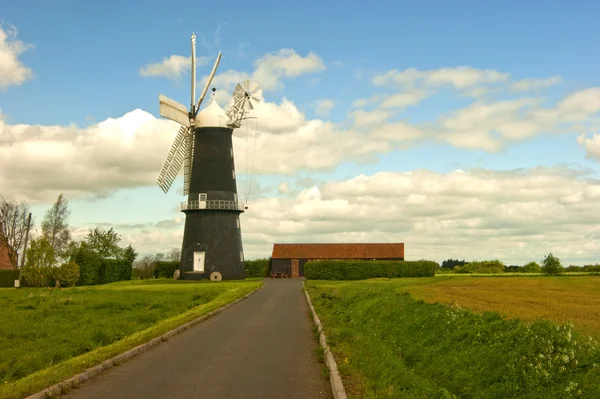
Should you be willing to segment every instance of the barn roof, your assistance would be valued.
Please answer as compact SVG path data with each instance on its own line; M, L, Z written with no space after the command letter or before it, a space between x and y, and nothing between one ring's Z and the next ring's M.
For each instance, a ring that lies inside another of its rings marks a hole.
M273 249L272 258L287 259L387 259L393 259L404 258L404 243L337 243L335 244L327 243L285 244L279 244L275 243Z

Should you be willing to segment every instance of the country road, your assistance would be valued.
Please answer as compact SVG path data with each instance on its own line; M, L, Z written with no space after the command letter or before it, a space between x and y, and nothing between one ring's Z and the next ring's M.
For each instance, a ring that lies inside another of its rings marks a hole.
M312 334L312 323L302 288L301 279L269 279L264 287L248 298L227 309L222 313L190 329L112 369L62 397L71 399L134 398L158 399L175 398L258 398L301 398L305 399L332 398L329 382L322 375L321 366L313 352L317 346Z

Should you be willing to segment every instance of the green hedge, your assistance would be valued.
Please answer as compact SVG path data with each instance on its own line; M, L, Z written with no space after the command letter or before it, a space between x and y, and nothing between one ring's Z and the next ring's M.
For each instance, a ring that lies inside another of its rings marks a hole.
M14 281L18 279L19 275L19 270L0 270L0 287L14 287Z
M71 258L79 267L80 275L77 285L81 286L90 285L103 284L131 279L132 271L132 265L130 261L126 260L104 259L94 252L83 248L79 248L73 254Z
M265 277L269 276L270 270L270 260L267 258L261 258L263 259L249 260L244 261L245 270L246 274L246 277Z
M173 278L174 273L178 269L180 265L180 261L157 261L155 263L154 278Z
M100 262L96 284L106 284L108 283L126 280L131 280L132 271L132 267L131 263L126 260L104 259Z
M393 278L406 277L433 277L439 266L438 262L425 260L411 261L382 261L360 260L319 260L317 261L310 261L305 264L305 276L307 279L326 280L358 280L381 277Z

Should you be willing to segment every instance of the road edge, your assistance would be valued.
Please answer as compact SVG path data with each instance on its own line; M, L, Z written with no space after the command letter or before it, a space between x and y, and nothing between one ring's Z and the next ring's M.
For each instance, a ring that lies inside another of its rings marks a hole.
M327 343L325 335L319 318L312 304L310 297L303 281L302 285L305 296L313 317L313 321L317 327L319 335L319 341L322 348L323 348L327 366L330 372L330 383L334 399L347 399L347 395L334 357Z
M104 361L99 364L45 389L26 397L25 399L40 399L57 398L86 382L92 379L98 375L138 355L180 333L192 327L201 322L222 312L229 307L247 298L262 288L265 284L265 281L259 287L238 299L195 319L186 323L147 342L139 345L129 350Z

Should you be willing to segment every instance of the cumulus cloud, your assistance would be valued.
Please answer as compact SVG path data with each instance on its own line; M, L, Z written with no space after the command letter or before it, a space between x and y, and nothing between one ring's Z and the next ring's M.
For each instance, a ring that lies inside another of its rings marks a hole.
M377 75L372 79L372 83L377 86L395 85L401 87L412 87L417 85L427 87L439 87L448 85L456 89L467 89L481 84L502 82L509 79L509 74L489 69L479 69L463 66L449 68L443 68L432 70L419 70L412 68L401 71L393 69L383 74Z
M302 56L292 49L281 49L278 51L267 54L261 57L254 62L254 71L250 73L232 70L217 71L210 86L218 87L221 91L229 93L233 90L234 86L239 82L249 79L259 83L261 88L265 91L273 91L282 89L284 86L283 80L286 78L295 78L302 75L321 72L327 69L321 58L313 52L309 52L306 56ZM203 87L208 78L208 74L201 78L201 87Z
M528 91L537 90L556 85L562 82L562 78L557 75L544 79L526 79L520 80L512 84L512 89L515 91Z
M161 62L147 64L140 69L139 74L145 77L165 77L174 80L181 78L182 75L191 69L191 56L187 57L178 55L171 55L171 56L163 58ZM197 66L206 64L208 60L208 57L197 57L196 62Z
M33 46L16 39L18 31L15 26L7 24L0 23L0 90L5 90L11 86L17 86L34 77L32 69L23 64L20 58L21 55L27 51L33 49Z
M586 158L595 160L600 162L600 134L596 134L592 135L580 135L577 140L580 146L582 146L585 150Z
M322 100L318 100L313 103L313 106L315 109L316 114L323 117L328 116L331 110L335 107L335 103L333 100L329 99L324 99Z
M119 118L110 118L100 123L84 128L73 126L10 125L0 119L0 171L0 186L7 187L9 196L20 196L34 202L48 200L61 191L70 197L76 197L91 194L108 193L118 189L146 185L154 181L178 129L178 125L172 121L159 120L143 110L135 110Z

